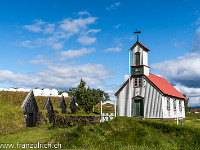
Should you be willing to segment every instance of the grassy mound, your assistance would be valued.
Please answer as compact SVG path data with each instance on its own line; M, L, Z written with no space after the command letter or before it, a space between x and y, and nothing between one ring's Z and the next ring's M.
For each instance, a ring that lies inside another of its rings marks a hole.
M25 121L25 119L23 114L23 110L20 108L23 101L28 93L24 92L15 92L1 91L0 94L0 129L0 133L4 133L11 132L18 129L22 128L26 126Z
M26 127L25 118L21 106L28 93L29 92L20 92L4 91L0 91L0 133L7 133L12 132L19 129ZM39 96L35 96L36 101L39 109L40 111L43 110L43 107L47 97ZM57 108L61 98L59 97L50 97L52 103L54 108L59 111L61 110ZM70 98L65 98L65 99L67 106L68 107L70 100ZM46 113L46 111L42 111L45 113Z
M167 123L156 121L141 120L132 118L124 117L118 117L110 122L106 122L93 126L89 126L85 127L80 125L70 130L65 133L56 136L56 141L59 141L62 145L63 148L73 148L94 149L167 149L165 150L174 149L198 149L200 145L200 132L197 128L183 127Z

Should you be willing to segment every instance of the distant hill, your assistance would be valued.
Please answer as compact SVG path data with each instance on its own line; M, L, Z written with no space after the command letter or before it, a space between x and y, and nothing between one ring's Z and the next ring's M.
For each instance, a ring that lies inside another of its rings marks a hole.
M194 107L190 107L193 108L200 108L200 106L192 106Z

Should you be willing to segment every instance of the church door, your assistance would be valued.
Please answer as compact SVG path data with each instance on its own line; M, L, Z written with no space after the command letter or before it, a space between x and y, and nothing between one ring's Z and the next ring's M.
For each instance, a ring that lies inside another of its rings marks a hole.
M134 101L133 100L134 104L134 110L133 108L134 112L134 117L144 116L143 115L143 99L140 97L136 97L133 99Z

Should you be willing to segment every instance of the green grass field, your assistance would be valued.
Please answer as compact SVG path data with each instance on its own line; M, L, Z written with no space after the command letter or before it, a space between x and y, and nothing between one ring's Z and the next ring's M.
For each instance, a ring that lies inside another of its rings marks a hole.
M98 124L99 125L86 126L78 125L80 126L65 128L60 128L48 126L44 126L31 128L27 128L16 131L11 134L2 135L0 139L0 143L16 144L17 142L22 143L48 143L48 142L52 144L60 142L62 149L114 149L112 150L119 149L153 149L151 150L158 149L170 150L173 149L181 149L190 150L199 149L200 143L200 130L195 127L187 126L181 127L181 125L178 126L174 124L165 122L148 120L144 120L132 118L124 117L117 117L111 121Z
M87 149L116 150L120 149L153 150L157 149L164 150L178 149L193 150L200 149L200 121L196 119L200 119L200 114L186 114L186 119L183 123L183 128L180 122L177 127L176 121L170 122L164 122L156 120L143 120L134 118L122 117L118 117L109 122L106 122L95 125L85 126L80 125L75 127L62 128L54 127L50 124L44 125L38 127L28 128L25 127L23 112L20 107L27 94L22 92L0 92L0 132L0 149L4 149L1 144L15 144L19 143L24 144L36 144L39 142L44 144L46 143L55 144L59 143L63 149ZM36 97L36 101L38 102L39 109L42 109L44 103L47 97ZM51 98L54 108L58 105L60 98ZM97 111L99 111L99 107L95 105ZM13 149L19 149L18 147Z

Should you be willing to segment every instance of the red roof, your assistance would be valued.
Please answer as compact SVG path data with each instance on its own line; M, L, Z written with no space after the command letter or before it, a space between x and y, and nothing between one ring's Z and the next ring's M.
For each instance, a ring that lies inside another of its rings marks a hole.
M136 42L130 49L131 50L133 50L133 47L134 49L136 45L139 45L145 49L143 50L150 51L148 48L141 43L140 42Z
M143 46L146 50L150 51L147 47L142 44L143 43L138 42L139 44Z
M171 85L168 81L163 78L150 73L149 76L146 76L155 86L161 90L164 94L169 95L180 98L186 99L182 94Z

